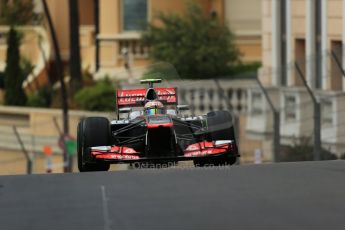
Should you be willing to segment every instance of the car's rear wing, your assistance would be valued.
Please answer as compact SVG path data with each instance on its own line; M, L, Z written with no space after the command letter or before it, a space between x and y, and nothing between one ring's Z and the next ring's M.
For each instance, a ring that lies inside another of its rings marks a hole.
M116 94L117 106L117 110L121 108L128 107L143 107L143 106L145 102L145 98L147 89L119 89ZM177 105L178 101L177 94L177 88L155 88L156 94L157 92L158 100L160 101L165 105Z

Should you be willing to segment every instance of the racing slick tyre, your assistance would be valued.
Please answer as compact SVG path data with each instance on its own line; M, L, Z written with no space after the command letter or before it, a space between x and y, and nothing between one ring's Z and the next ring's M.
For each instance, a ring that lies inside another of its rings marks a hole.
M215 158L207 159L209 158L202 159L198 159L193 161L195 167L204 167L221 166L226 166L235 164L237 161L237 157L233 156L235 157L227 157Z
M91 158L90 152L88 148L95 146L106 146L110 145L110 127L108 119L101 117L91 117L81 120L78 125L77 136L78 166L79 172L98 171L108 171L110 167L110 163L98 162L93 162Z
M235 135L232 115L227 111L217 111L213 112L209 112L207 115L207 123L210 136L211 141L216 140L235 140Z
M209 141L222 140L233 140L236 142L233 119L232 115L227 111L215 111L207 113L208 136ZM196 167L213 166L220 166L231 165L235 164L237 160L237 156L226 156L222 157L213 158L215 157L198 159L194 160L194 164Z

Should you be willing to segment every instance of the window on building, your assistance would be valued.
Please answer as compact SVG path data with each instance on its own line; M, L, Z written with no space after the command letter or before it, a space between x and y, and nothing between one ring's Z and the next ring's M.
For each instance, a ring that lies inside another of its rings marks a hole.
M123 30L126 31L142 31L145 27L147 23L148 11L148 1L146 0L123 0Z
M285 120L288 121L295 121L297 117L296 113L297 107L296 97L292 95L286 95L285 98Z

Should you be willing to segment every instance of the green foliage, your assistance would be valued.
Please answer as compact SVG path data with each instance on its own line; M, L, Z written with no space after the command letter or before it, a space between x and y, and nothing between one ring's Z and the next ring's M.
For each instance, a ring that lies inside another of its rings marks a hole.
M295 140L292 146L286 146L285 149L284 154L280 156L280 160L284 162L308 161L312 161L313 159L313 146L309 143L311 142L311 138L307 137L303 137L298 140ZM333 160L337 159L337 156L330 152L322 148L321 153L321 160Z
M35 5L34 0L0 0L1 9L0 24L5 25L23 25L32 24L41 20L41 16L37 14L34 13L34 9Z
M32 107L38 107L49 108L51 104L52 100L52 93L51 89L47 87L44 87L42 88L33 94L28 97L27 106Z
M150 47L150 55L154 60L168 62L174 65L182 78L210 78L218 76L223 76L229 73L239 62L240 53L234 44L234 36L230 30L220 22L216 16L212 15L205 15L199 6L189 1L185 15L181 16L174 14L159 14L157 18L161 22L163 26L149 25L148 29L143 35L143 42Z
M27 99L22 86L25 76L21 68L20 63L20 53L19 49L20 43L20 37L16 31L13 27L10 28L7 44L8 44L7 53L6 67L5 72L5 104L10 105L21 106L26 104Z
M149 66L148 70L144 73L143 78L144 79L162 79L167 80L178 79L180 78L179 75L176 70L175 67L168 63L161 62Z
M24 76L27 76L31 74L34 68L34 64L33 66L32 64L29 59L28 59L24 57L22 57L20 61L20 67Z
M239 64L239 65L234 67L231 72L232 75L235 75L249 73L253 73L257 74L258 69L263 65L259 62L252 62L254 63L243 64Z
M106 79L96 83L96 85L84 88L84 89L79 90L76 94L74 98L75 102L83 109L85 110L96 111L114 111L115 107L115 89L112 83L107 79Z

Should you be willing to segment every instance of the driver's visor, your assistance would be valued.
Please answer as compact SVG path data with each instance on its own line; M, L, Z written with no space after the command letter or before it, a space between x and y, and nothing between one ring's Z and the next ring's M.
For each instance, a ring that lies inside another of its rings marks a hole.
M154 108L150 109L146 109L146 114L148 115L163 114L164 114L164 110L159 108Z

